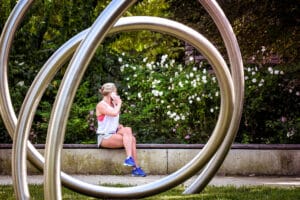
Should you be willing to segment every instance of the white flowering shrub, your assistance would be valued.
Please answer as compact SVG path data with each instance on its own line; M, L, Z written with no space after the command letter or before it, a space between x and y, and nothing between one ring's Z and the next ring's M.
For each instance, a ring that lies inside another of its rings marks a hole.
M237 139L238 142L247 143L300 143L300 95L299 93L300 89L300 85L297 79L297 74L291 68L287 74L282 70L283 68L279 66L275 67L258 67L254 65L250 65L244 68L245 76L245 101L243 110L243 114Z
M216 78L210 69L210 73L204 63L193 65L183 65L178 63L171 59L168 59L168 55L163 55L159 61L155 62L150 62L145 58L140 60L136 59L120 58L121 65L120 70L122 79L120 84L123 88L120 92L123 98L122 115L122 123L130 125L139 136L139 142L156 143L202 143L206 141L215 125L219 111L220 99L219 89Z
M220 100L220 95L219 88L216 77L208 64L204 63L187 65L183 65L163 55L160 60L155 62L146 60L148 58L138 59L129 59L124 55L119 59L121 76L120 83L121 89L120 93L123 99L122 119L122 123L132 126L134 131L138 134L139 142L144 143L205 143L209 137L216 123L219 112ZM299 107L300 103L300 90L297 77L293 79L293 70L285 72L281 66L271 67L251 65L247 65L244 69L245 75L245 102L239 130L237 135L236 142L247 143L300 143L300 111Z

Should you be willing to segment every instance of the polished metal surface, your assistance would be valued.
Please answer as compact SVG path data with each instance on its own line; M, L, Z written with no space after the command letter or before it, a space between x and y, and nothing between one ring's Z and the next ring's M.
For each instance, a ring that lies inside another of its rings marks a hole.
M221 55L211 43L199 33L184 25L170 20L154 17L133 17L119 18L135 1L112 1L109 5L100 15L91 28L84 31L75 36L59 48L45 64L33 82L24 100L19 116L17 121L12 105L7 84L7 67L9 51L17 26L30 6L32 1L19 1L7 22L0 39L0 51L1 77L0 83L1 95L0 102L2 118L5 118L4 122L14 142L12 165L14 181L14 188L18 199L30 199L27 182L26 157L36 166L44 172L44 183L45 199L61 199L61 183L71 189L90 196L106 198L138 198L153 195L169 189L181 183L197 173L202 169L200 176L184 193L192 193L198 192L205 187L222 163L229 150L236 133L241 115L243 98L243 68L239 48L230 25L224 14L215 1L200 1L211 16L219 29L224 41L230 60L232 75ZM150 30L168 34L190 43L206 57L212 65L217 77L221 93L221 107L219 117L211 137L202 150L197 156L179 170L160 180L149 184L133 187L120 188L97 186L80 181L62 172L60 168L61 152L69 110L78 86L91 58L98 46L108 33L112 34L118 32L130 30ZM53 107L47 135L45 158L36 150L28 140L28 137L35 111L48 84L60 67L73 55L65 74Z

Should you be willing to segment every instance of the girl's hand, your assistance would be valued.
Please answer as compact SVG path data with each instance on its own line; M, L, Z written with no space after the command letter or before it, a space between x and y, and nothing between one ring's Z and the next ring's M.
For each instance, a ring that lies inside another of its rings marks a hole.
M116 93L111 93L111 95L112 101L114 105L117 105L122 103L122 100L120 99L120 95L119 97Z

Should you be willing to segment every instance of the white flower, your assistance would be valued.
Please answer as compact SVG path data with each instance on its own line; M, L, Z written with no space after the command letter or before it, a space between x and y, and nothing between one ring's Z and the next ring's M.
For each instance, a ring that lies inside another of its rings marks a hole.
M197 68L195 67L192 68L193 71L197 71Z
M191 71L190 76L191 78L195 76L194 75Z
M194 102L191 100L189 100L189 103L192 104Z
M120 57L119 56L118 60L120 63L124 60Z
M194 59L193 55L192 57L191 55L189 58L189 61L193 61Z
M146 63L148 58L146 56L144 59L143 57L143 62Z
M149 70L152 70L152 65L149 63L147 63L146 66Z
M195 89L197 87L197 83L194 79L191 83L191 84Z
M253 70L251 74L254 75L257 73L254 71Z
M257 81L256 77L255 79L254 77L252 80L253 83L256 83Z
M203 61L202 60L199 64L200 69L203 65Z
M183 87L183 84L180 80L179 85L181 87Z
M24 86L24 81L21 81L17 83L17 86L22 86L20 87Z
M262 46L261 49L262 52L265 52L266 51L266 47L264 46Z
M273 70L272 67L268 67L268 70L270 74L273 74Z
M202 98L198 97L196 99L198 102L202 100L200 99Z
M219 92L217 91L215 94L216 98L217 97L219 96Z
M142 96L141 92L140 91L138 94L138 98L140 98L141 100Z
M179 71L183 71L183 69L182 65L179 65Z
M282 71L279 72L281 73L279 74L284 75L284 72Z
M276 75L280 74L279 73L279 70L275 70L274 73Z
M152 90L152 94L155 96L158 96L158 91L156 90Z
M125 56L125 52L121 52L123 53L120 55Z
M183 115L181 115L181 120L185 120L185 116Z
M207 72L207 70L205 69L203 69L203 73L206 74Z
M300 96L300 92L298 90L296 93L296 96Z
M215 84L216 80L216 77L212 77L212 80Z
M175 60L173 58L170 62L170 65L173 66L175 62Z
M213 113L214 111L214 109L212 108L210 108L210 112Z

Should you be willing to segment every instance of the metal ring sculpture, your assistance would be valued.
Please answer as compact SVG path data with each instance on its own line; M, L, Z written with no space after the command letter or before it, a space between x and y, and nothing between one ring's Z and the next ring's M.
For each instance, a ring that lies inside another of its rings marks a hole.
M12 167L15 192L18 199L30 199L27 181L26 157L38 168L44 171L44 183L45 199L61 199L61 183L71 189L90 196L108 198L139 198L156 194L180 184L201 170L200 176L183 192L187 194L199 192L206 186L218 170L225 158L235 137L241 117L244 91L243 66L239 48L235 36L229 23L222 11L215 1L205 0L199 0L216 24L225 43L231 67L231 75L225 62L214 46L199 33L184 25L170 20L154 17L133 17L119 18L135 1L130 0L118 1L112 1L96 20L90 29L85 30L72 38L57 50L44 65L36 77L27 93L20 111L18 120L13 108L8 87L7 75L8 55L17 27L34 0L19 0L6 23L1 35L0 42L0 110L2 118L10 135L13 139L13 152ZM172 35L191 44L204 55L211 63L216 74L221 92L221 107L218 121L210 139L198 155L183 167L172 174L160 180L144 185L133 187L120 188L97 186L77 180L61 171L60 163L61 153L67 119L70 107L81 79L95 51L107 34L132 30L144 30L146 29ZM51 113L45 150L45 158L38 152L28 140L29 132L37 106L48 84L63 64L72 57L62 82Z

